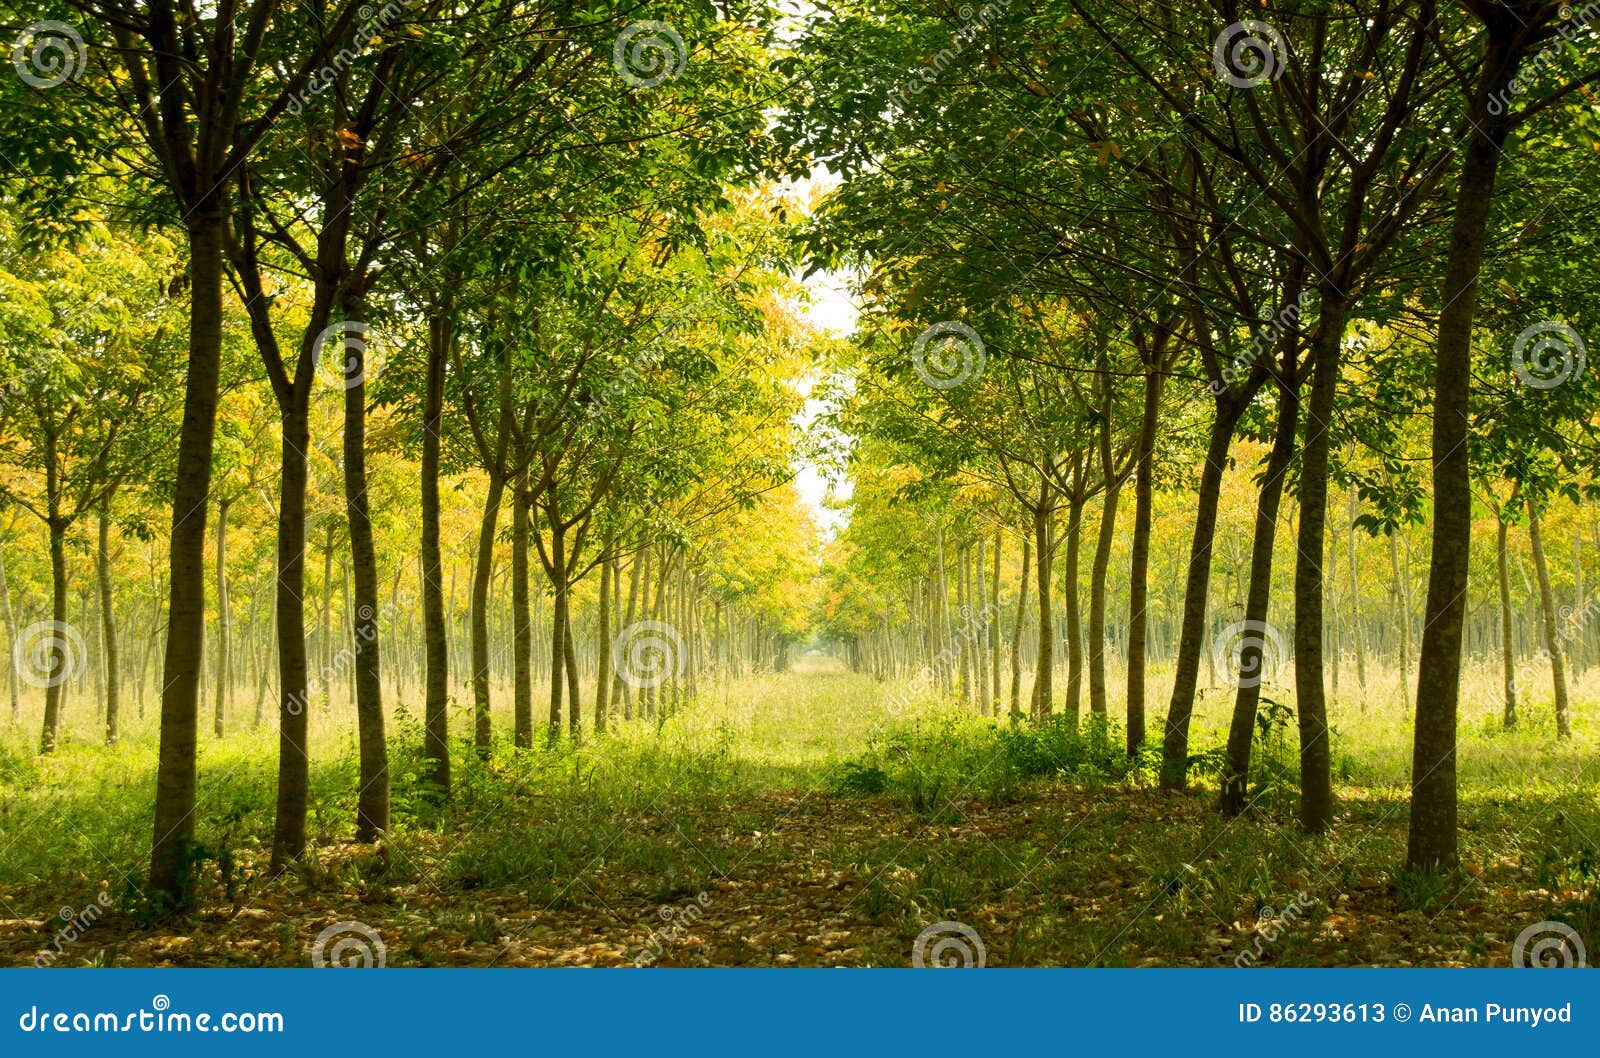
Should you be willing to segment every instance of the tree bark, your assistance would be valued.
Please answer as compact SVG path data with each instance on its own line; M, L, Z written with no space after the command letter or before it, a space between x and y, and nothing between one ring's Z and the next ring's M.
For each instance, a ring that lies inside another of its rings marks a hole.
M306 454L310 449L309 420L304 401L292 400L282 416L283 429L277 547L279 576L276 595L280 698L278 783L272 864L277 869L296 859L304 849L309 767L307 750L309 695L304 598L305 593L306 497L308 477Z
M1537 509L1531 499L1528 504L1530 542L1540 596L1544 644L1550 663L1552 675L1555 718L1558 739L1571 739L1568 693L1561 631L1542 540L1542 525Z
M230 600L227 584L227 562L226 537L231 500L220 497L217 504L218 516L215 563L218 598L218 629L214 697L213 735L220 740L224 735L228 702L231 635L230 618Z
M1509 520L1504 510L1497 512L1497 564L1500 618L1499 625L1503 683L1503 726L1510 731L1517 726L1516 687L1508 560L1508 536Z
M1105 646L1107 595L1106 586L1111 550L1115 534L1121 483L1112 476L1113 471L1109 468L1091 573L1089 635L1089 678L1091 715L1104 724L1108 712Z
M1407 866L1422 869L1451 868L1458 862L1457 833L1456 743L1463 621L1466 606L1472 506L1468 444L1472 343L1479 277L1487 240L1487 224L1499 164L1509 129L1508 115L1491 113L1490 100L1499 98L1514 77L1520 56L1516 41L1522 31L1519 19L1497 15L1490 20L1482 71L1470 97L1467 116L1470 132L1458 179L1457 199L1446 258L1436 350L1432 442L1434 519L1428 588L1418 670Z
M440 510L439 484L445 365L451 338L448 320L442 314L430 319L420 476L422 590L425 661L424 759L428 762L428 779L447 797L451 786L448 728L449 673L449 645L441 577Z
M1047 720L1053 712L1052 677L1054 632L1052 627L1050 606L1051 562L1051 510L1042 503L1034 511L1034 536L1037 542L1036 554L1038 589L1038 646L1035 667L1032 713L1036 720ZM1074 713L1071 718L1075 727L1077 718ZM1041 484L1041 493L1048 487Z
M1243 411L1241 400L1219 400L1210 432L1207 453L1196 498L1196 516L1189 555L1174 685L1165 723L1160 786L1169 789L1182 789L1186 783L1188 763L1188 734L1205 634L1212 552L1222 476L1225 469L1235 427Z
M491 697L490 686L491 664L488 625L489 586L494 558L494 537L505 483L502 474L491 471L489 475L488 492L481 518L471 596L471 649L472 687L474 699L474 742L477 755L481 760L488 760L491 752L492 738Z
M1299 517L1294 588L1295 613L1294 646L1296 694L1300 743L1301 827L1309 833L1323 832L1331 822L1334 808L1322 643L1324 586L1322 569L1328 492L1328 464L1347 303L1344 293L1325 282L1321 289L1318 321L1311 354L1311 373L1305 439L1301 452L1299 487Z
M512 594L514 673L514 745L518 748L531 748L533 743L532 673L532 640L530 602L529 553L531 496L529 492L527 471L524 467L513 483L512 552Z
M1031 546L1032 537L1025 531L1023 535L1023 548L1020 580L1010 646L1011 671L1010 676L1010 712L1013 720L1021 720L1020 693L1022 670L1021 650L1032 561Z
M1257 504L1244 620L1248 629L1265 629L1269 615L1277 519L1287 472L1294 455L1299 419L1299 389L1295 344L1288 349L1281 361L1279 373L1278 414L1273 445L1267 459ZM1253 678L1239 681L1227 745L1227 759L1221 788L1220 807L1225 815L1236 816L1245 810L1251 752L1260 697L1260 680ZM1247 634L1241 641L1240 672L1265 674L1262 633Z
M379 581L370 511L365 455L366 417L366 364L363 344L352 341L344 350L346 359L343 450L345 499L351 551L353 675L357 717L360 771L357 812L356 841L373 842L390 827L390 788L381 685L379 603ZM364 313L359 295L351 293L343 306L345 319L359 319Z
M190 312L184 411L179 435L170 544L168 623L163 661L161 723L154 810L150 886L153 897L170 909L188 902L194 828L198 694L204 625L205 525L210 483L221 363L226 202L214 191L188 214Z
M1148 624L1148 568L1153 509L1153 466L1156 435L1159 424L1160 402L1165 380L1159 352L1155 352L1146 368L1143 409L1137 444L1134 488L1135 510L1130 555L1129 623L1127 657L1126 707L1127 711L1126 748L1130 759L1137 755L1146 738L1146 698L1145 689Z
M109 519L102 509L98 514L97 570L102 624L103 658L105 673L105 717L107 745L116 745L119 737L120 691L119 655L114 607L109 548Z

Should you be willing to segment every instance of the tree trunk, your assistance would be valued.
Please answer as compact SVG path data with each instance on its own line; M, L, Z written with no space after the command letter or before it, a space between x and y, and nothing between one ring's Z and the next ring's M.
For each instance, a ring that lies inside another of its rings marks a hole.
M1245 811L1250 760L1260 696L1260 684L1265 675L1267 661L1263 649L1267 636L1277 519L1287 472L1295 453L1299 414L1299 388L1296 358L1298 354L1297 343L1281 358L1276 433L1266 463L1257 505L1244 619L1245 635L1240 638L1239 672L1252 674L1251 678L1239 679L1227 746L1227 759L1221 788L1220 809L1232 817Z
M371 842L390 828L390 793L381 683L378 571L370 512L365 455L366 406L365 393L366 367L364 346L356 341L347 343L344 409L344 482L351 551L353 672L359 744L360 784L358 795L356 841ZM359 299L352 294L344 306L346 319L363 316Z
M1294 643L1296 695L1300 740L1301 793L1300 824L1309 833L1323 832L1331 822L1334 809L1322 644L1324 583L1322 570L1328 490L1328 464L1347 303L1342 293L1325 282L1320 293L1319 317L1311 355L1311 374L1305 440L1302 446L1298 495L1299 517L1294 585L1295 618Z
M187 904L194 828L198 694L204 623L205 534L221 362L226 204L214 194L188 214L190 311L184 411L179 435L170 544L168 623L163 661L161 722L154 811L150 885L152 896L169 909Z
M51 578L52 626L48 639L50 654L50 668L45 682L46 702L40 745L40 754L52 754L58 745L65 688L74 663L71 627L68 621L68 588L64 545L67 520L55 512L56 502L52 496L50 516L48 520Z
M487 498L481 519L473 578L471 602L471 660L474 703L474 742L477 755L482 760L489 760L492 742L490 681L491 665L489 646L488 619L489 587L494 557L494 538L504 487L504 479L499 473L490 472Z
M1432 440L1434 516L1429 578L1419 659L1407 865L1420 869L1449 868L1457 863L1456 743L1463 621L1467 597L1472 505L1468 444L1472 341L1480 269L1487 241L1487 224L1498 168L1509 126L1507 115L1491 113L1490 100L1500 98L1517 71L1521 27L1516 18L1492 20L1481 74L1470 95L1467 118L1470 135L1462 161L1443 284L1436 353Z
M278 783L272 865L277 869L296 859L304 849L308 788L308 654L305 635L305 590L306 500L308 469L306 453L310 450L309 418L302 402L296 400L283 415L280 494L277 543L279 576L276 596L280 699Z
M557 524L552 529L548 572L552 588L550 689L548 727L548 735L551 746L560 741L564 687L564 671L566 663L565 637L568 629L567 610L570 602L566 580L566 562L564 533Z
M1051 561L1051 510L1042 503L1034 511L1034 536L1037 542L1036 554L1038 589L1038 642L1032 703L1032 715L1037 720L1049 719L1053 711L1052 677L1053 657L1053 632L1050 607ZM1077 718L1075 713L1070 716L1075 727ZM1047 486L1041 484L1041 494Z
M1153 509L1153 471L1154 451L1164 379L1161 363L1147 364L1141 424L1137 444L1135 475L1135 512L1130 554L1129 624L1127 654L1126 706L1127 712L1126 747L1130 759L1137 755L1146 738L1146 697L1145 690L1147 639L1148 566Z
M1076 497L1069 502L1063 580L1063 605L1065 613L1067 660L1066 713L1076 731L1081 710L1084 659L1082 645L1083 641L1079 589L1079 573L1081 562L1081 535L1084 500Z
M1010 678L1010 712L1013 720L1020 720L1022 716L1020 705L1020 692L1022 669L1021 649L1032 561L1031 546L1032 537L1024 531L1020 581L1010 646L1011 673Z
M529 492L527 472L524 467L513 483L512 552L512 586L514 698L514 745L518 748L531 748L533 743L532 674L532 639L530 602L529 553L531 496Z
M1112 545L1115 536L1117 511L1122 483L1109 477L1112 472L1109 468L1091 573L1089 635L1089 667L1090 707L1092 716L1104 724L1108 712L1105 646L1106 622L1106 584Z
M3 598L3 615L5 623L5 644L14 644L17 634L15 617L7 580L3 548L0 548L0 598ZM7 650L4 655L9 678L10 716L14 723L20 719L19 680L13 650Z
M1196 516L1189 556L1174 685L1164 728L1161 786L1168 789L1182 789L1186 784L1188 761L1188 736L1206 627L1211 560L1222 476L1225 469L1235 427L1243 409L1242 402L1219 401L1210 433L1206 458L1196 498Z
M1548 655L1552 673L1555 719L1558 739L1570 739L1569 706L1562 642L1564 637L1560 628L1543 545L1541 519L1531 499L1528 504L1530 542L1540 597L1545 649Z
M597 661L596 694L594 721L595 734L605 734L610 697L612 693L611 646L613 636L611 627L614 587L616 576L614 547L615 543L608 528L600 564L601 576L598 599Z
M228 700L231 635L230 618L230 600L227 583L226 535L231 501L220 497L217 504L218 516L215 563L218 598L218 630L214 704L213 735L219 739L224 737Z
M109 551L109 519L103 509L98 516L97 570L102 623L103 657L105 672L105 709L106 743L115 746L119 738L120 676L118 668L118 648ZM0 576L0 587L3 587L3 576Z
M1514 669L1514 654L1508 561L1508 538L1509 518L1504 510L1497 513L1497 564L1500 618L1499 623L1503 681L1503 726L1509 730L1517 726L1516 692L1516 681Z
M450 341L449 322L441 315L430 320L420 476L422 591L425 661L424 759L428 762L428 779L448 797L451 784L448 727L449 675L449 645L441 577L440 510L439 482L445 365Z

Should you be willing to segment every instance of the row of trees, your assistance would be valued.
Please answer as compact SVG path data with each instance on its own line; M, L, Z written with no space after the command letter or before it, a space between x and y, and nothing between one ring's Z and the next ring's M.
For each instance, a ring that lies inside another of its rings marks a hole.
M501 547L506 555L514 743L534 743L532 583L543 580L549 738L580 733L583 713L573 595L592 590L593 725L603 728L609 703L652 711L662 659L612 648L621 623L673 618L667 675L690 681L704 659L778 658L795 622L771 590L807 565L793 504L784 497L798 393L785 384L807 341L791 310L786 226L798 203L757 185L775 158L763 131L777 82L763 64L774 19L763 5L670 4L666 21L641 22L636 4L289 3L248 0L202 9L156 0L133 6L82 0L70 24L8 17L29 75L5 83L7 186L20 240L34 252L167 233L177 263L158 302L172 324L111 319L98 331L144 371L125 415L108 404L107 374L84 370L96 430L116 429L117 470L84 432L70 454L72 490L51 482L53 425L5 416L21 491L61 496L36 507L63 540L84 514L117 520L122 487L137 482L165 509L169 562L148 588L166 592L151 891L158 904L183 905L194 860L196 757L208 622L217 629L213 684L226 688L234 650L261 646L264 629L238 642L226 561L229 526L273 527L272 643L279 743L274 865L292 862L306 846L309 710L334 668L349 675L360 738L357 838L370 841L389 826L389 788L381 657L402 657L384 588L413 577L420 606L425 754L436 789L450 790L450 652L445 511L476 502L465 658L477 754L493 751L491 591ZM742 569L712 543L747 526L753 508L781 527L763 560ZM411 459L417 502L374 503L402 491L386 474L398 452ZM379 534L417 533L406 560L379 561ZM135 287L159 263L131 242L129 272L109 281ZM345 633L330 630L330 589L348 575ZM42 748L55 747L60 686L50 688ZM637 706L613 656L644 667ZM65 561L56 563L53 618L66 619ZM61 390L44 388L28 403L61 415ZM8 360L27 366L35 350L8 341ZM54 676L66 663L59 641L47 667ZM56 378L22 373L25 387Z
M1568 146L1593 139L1597 115L1586 85L1597 79L1595 14L1552 3L1266 5L1246 22L1231 4L1196 2L1145 7L1075 0L959 7L863 2L833 7L804 39L794 67L810 91L789 113L784 133L842 174L843 184L809 237L815 255L856 271L870 327L848 364L839 415L862 463L906 466L911 492L955 485L982 498L987 522L1027 536L1037 597L1034 715L1054 710L1052 589L1059 566L1068 625L1078 622L1078 570L1089 566L1088 675L1091 710L1104 711L1105 580L1121 507L1132 506L1127 565L1127 732L1134 748L1146 733L1151 530L1158 485L1183 484L1192 516L1171 692L1161 726L1162 784L1183 787L1193 756L1189 730L1205 651L1223 478L1241 438L1256 441L1256 501L1243 602L1240 671L1262 671L1286 493L1295 501L1288 635L1299 729L1302 826L1319 832L1334 816L1327 696L1332 500L1343 488L1364 527L1381 533L1428 515L1432 540L1418 651L1410 865L1431 869L1456 862L1455 749L1474 489L1507 520L1526 510L1532 526L1557 495L1588 495L1595 383L1583 370L1582 335L1597 330L1580 247L1593 204L1570 192L1593 180L1594 152ZM1224 811L1244 811L1260 679L1238 679L1222 792ZM1079 659L1069 657L1067 709L1077 708ZM922 567L942 605L945 571ZM1067 628L1068 654L1079 651L1079 628ZM961 530L979 540L990 530L968 521ZM1545 622L1551 645L1565 632Z

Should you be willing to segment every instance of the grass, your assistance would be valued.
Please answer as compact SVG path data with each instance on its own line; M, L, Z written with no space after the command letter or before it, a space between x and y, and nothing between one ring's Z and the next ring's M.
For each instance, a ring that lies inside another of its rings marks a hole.
M57 756L37 758L32 728L13 724L0 739L0 962L29 963L60 926L57 908L85 908L106 890L120 909L67 948L61 964L304 965L313 938L330 923L356 919L378 930L394 965L723 964L905 965L920 931L946 919L968 923L984 940L991 965L1232 965L1243 951L1259 964L1504 964L1516 935L1529 924L1560 919L1600 944L1598 736L1586 685L1575 688L1575 739L1557 744L1545 703L1525 702L1519 731L1500 730L1487 697L1462 719L1462 871L1438 876L1403 872L1410 730L1397 704L1338 702L1333 715L1340 816L1331 834L1309 837L1294 827L1295 733L1285 706L1259 741L1252 815L1236 822L1217 817L1204 768L1189 794L1153 790L1154 752L1128 763L1115 724L1011 726L927 699L891 716L885 687L822 658L804 658L795 671L718 686L666 721L637 721L586 745L515 753L505 744L487 766L458 745L456 795L447 807L433 803L419 779L417 720L403 707L390 718L395 821L379 846L349 844L356 770L353 722L341 708L313 714L312 847L300 865L276 875L266 866L275 778L275 733L244 731L202 744L198 838L206 850L198 912L183 923L153 924L140 919L137 883L147 849L156 743L152 720L133 721L120 748L93 745L93 717L78 716ZM1203 691L1192 744L1201 759L1221 745L1229 696ZM1267 697L1288 702L1280 684Z

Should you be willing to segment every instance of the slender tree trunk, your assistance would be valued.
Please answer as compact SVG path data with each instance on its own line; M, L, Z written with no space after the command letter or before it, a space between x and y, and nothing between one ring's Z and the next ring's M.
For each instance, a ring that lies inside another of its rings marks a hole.
M490 689L491 664L488 625L489 589L494 557L494 537L505 483L501 474L490 472L488 493L481 519L472 587L471 645L472 686L474 698L474 742L477 755L483 760L489 760L492 742L491 698Z
M324 711L331 711L333 693L334 655L332 643L332 611L334 599L333 566L332 562L335 537L335 526L331 517L323 521L324 535L322 590L322 600L319 618L319 645L321 676L316 682L322 692Z
M612 693L611 648L613 634L611 629L614 585L616 579L614 541L608 528L600 564L601 577L598 596L597 665L594 725L596 735L603 735L606 730L610 697Z
M1010 646L1011 671L1010 676L1010 712L1013 720L1021 720L1020 694L1022 667L1021 652L1032 560L1031 547L1032 537L1024 531L1020 581Z
M120 691L119 655L114 607L109 548L109 519L102 509L98 514L97 570L102 623L103 657L105 672L105 709L106 741L108 745L116 745L119 737ZM0 589L3 589L3 577L0 577Z
M571 603L569 590L566 605L563 609L563 619L565 623L563 639L563 649L565 653L569 703L569 734L575 746L582 741L581 718L580 675L571 620Z
M1550 580L1542 538L1541 520L1536 507L1530 498L1528 505L1530 543L1540 596L1545 649L1548 655L1552 673L1555 719L1558 739L1570 739L1569 704L1562 642L1563 638Z
M49 636L50 666L45 688L46 696L44 717L40 745L40 754L52 754L58 745L65 690L75 659L71 655L70 625L68 619L68 587L65 556L66 519L55 513L56 503L53 496L48 521L51 576L52 630Z
M990 582L990 593L985 612L985 636L988 643L990 684L989 691L990 714L998 716L1002 707L1001 701L1000 597L1002 531L997 527L994 536ZM893 657L893 639L886 639Z
M569 602L566 567L564 534L558 525L552 529L550 551L550 567L548 571L552 588L550 691L548 726L548 735L552 746L560 740L564 686L564 670L566 663L565 639L569 625L567 618Z
M1242 403L1219 401L1210 433L1206 457L1196 498L1196 513L1187 572L1174 685L1165 724L1161 778L1162 787L1181 790L1186 784L1189 753L1188 736L1206 627L1211 561L1221 484L1235 427L1243 409Z
M190 313L184 409L178 442L170 547L168 621L163 661L161 722L154 811L150 887L153 897L170 909L188 902L194 828L198 694L205 613L204 593L206 524L221 363L225 235L227 227L227 202L213 192L188 214Z
M1516 685L1514 666L1514 654L1508 561L1508 538L1509 518L1504 510L1497 513L1497 564L1500 616L1499 626L1503 681L1503 726L1508 730L1516 728L1517 722Z
M6 575L4 549L0 547L0 598L4 598L3 614L5 622L5 641L8 645L15 642L17 631L14 611ZM13 652L8 648L4 653L9 678L10 712L12 722L20 720L19 680L16 666L13 660Z
M1244 620L1246 633L1240 638L1239 673L1249 677L1239 679L1227 746L1227 760L1221 788L1221 811L1227 815L1238 815L1246 809L1250 759L1260 697L1260 685L1269 660L1262 649L1270 638L1268 623L1277 521L1286 474L1295 452L1299 415L1299 384L1296 375L1297 343L1285 353L1280 364L1277 422L1273 445L1267 459L1257 504Z
M1047 720L1053 712L1052 675L1054 634L1051 619L1050 587L1051 581L1051 510L1042 502L1034 511L1034 537L1037 542L1038 616L1038 645L1035 669L1032 713L1036 720ZM1075 714L1069 714L1075 728L1077 718ZM1041 485L1041 493L1048 486Z
M358 795L356 841L373 842L390 827L390 790L381 685L379 606L379 580L370 510L365 455L366 417L366 365L362 343L350 342L345 349L346 362L343 445L346 510L350 538L351 560L353 673L359 743L360 783ZM359 297L350 294L343 307L346 319L359 319L364 313Z
M529 570L530 509L531 503L526 469L522 469L513 484L512 555L512 604L513 622L515 747L532 748L533 740L532 674L532 645Z
M1084 665L1081 611L1079 592L1079 574L1081 562L1081 543L1084 502L1081 498L1075 497L1069 501L1063 579L1063 606L1065 614L1067 658L1066 712L1075 731L1080 716Z
M1499 10L1490 23L1484 61L1468 105L1469 140L1464 150L1445 268L1436 352L1432 441L1434 514L1429 580L1419 661L1407 865L1417 869L1450 868L1457 863L1456 745L1463 619L1466 605L1472 505L1468 444L1472 341L1479 275L1487 241L1487 224L1499 164L1510 124L1506 113L1492 114L1489 101L1501 97L1517 72L1522 28L1516 17L1501 18Z
M1355 641L1358 682L1360 689L1362 711L1365 711L1367 682L1366 667L1366 634L1361 620L1358 570L1356 546L1356 522L1358 506L1357 490L1353 485L1348 494L1347 502L1348 522L1348 553L1351 629Z
M1149 549L1153 514L1153 460L1164 378L1158 352L1146 369L1142 415L1137 444L1135 475L1135 512L1130 554L1129 624L1127 658L1127 714L1126 747L1130 759L1137 755L1146 738L1146 698L1145 689L1148 617L1147 613Z
M420 476L422 590L425 660L424 758L428 763L428 779L448 797L451 784L448 725L449 678L449 644L441 577L440 512L439 483L445 365L451 338L448 322L441 314L430 320Z
M309 774L308 741L308 657L305 628L305 594L306 496L308 477L306 454L310 449L309 419L302 401L284 413L277 547L279 576L276 595L280 701L278 786L272 864L277 869L298 858L304 848Z
M1323 658L1323 560L1328 492L1328 464L1347 302L1343 294L1326 282L1321 289L1318 324L1313 344L1305 442L1301 452L1299 487L1299 514L1294 585L1295 615L1294 642L1296 697L1300 739L1301 793L1300 818L1302 829L1315 834L1331 824L1334 809Z
M218 516L216 547L216 572L218 608L218 628L213 727L213 735L218 739L224 737L228 700L231 637L230 616L230 600L227 583L227 562L226 537L231 500L219 498L217 506Z
M1089 636L1089 667L1090 707L1092 716L1103 723L1108 714L1105 646L1107 595L1106 586L1111 550L1116 530L1117 511L1121 488L1121 481L1107 480L1091 573Z
M633 556L630 561L629 589L626 608L619 633L623 632L634 623L638 605L641 582L641 572L644 558L648 553L648 549L640 548ZM612 703L614 709L620 696L623 709L623 718L630 721L633 717L633 701L632 690L618 670L614 676ZM609 654L612 645L608 644L604 647Z

